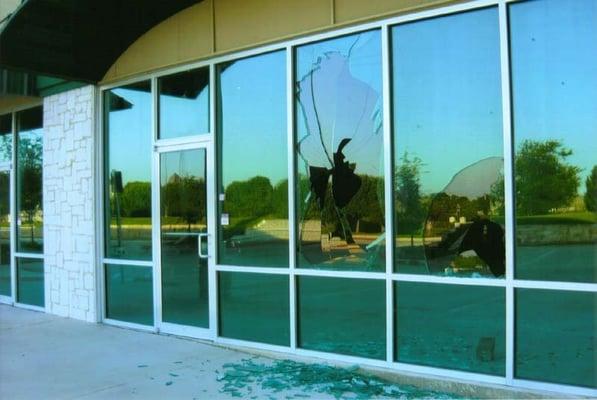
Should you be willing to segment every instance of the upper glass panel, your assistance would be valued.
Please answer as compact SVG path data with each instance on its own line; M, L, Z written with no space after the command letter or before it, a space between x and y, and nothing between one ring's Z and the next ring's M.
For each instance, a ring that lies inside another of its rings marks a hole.
M105 257L112 258L142 260L152 260L151 219L151 86L149 80L130 85L104 91L105 126L105 202L106 234Z
M17 150L16 187L17 193L16 197L17 217L17 251L29 253L43 253L42 171L43 163L43 110L41 106L17 113Z
M159 102L159 139L168 139L209 133L209 67L205 67L164 77L158 78Z
M515 161L516 211L516 278L523 279L587 282L597 282L597 3L593 0L544 0L511 4L510 9L510 24Z
M380 32L375 30L298 47L296 51L296 80L295 84L296 114L298 249L298 267L346 270L381 271L385 269L384 196L381 54Z
M289 262L288 186L287 145L288 141L286 111L286 53L282 51L236 61L218 66L219 89L218 94L218 137L220 146L218 219L219 235L219 264L271 267L287 267Z
M8 114L4 115L0 115L0 164L10 162L12 161L12 114Z
M502 277L505 271L503 159L503 145L498 14L497 7L395 26L392 30L393 134L394 146L395 257L394 270L399 273L445 275L471 277Z

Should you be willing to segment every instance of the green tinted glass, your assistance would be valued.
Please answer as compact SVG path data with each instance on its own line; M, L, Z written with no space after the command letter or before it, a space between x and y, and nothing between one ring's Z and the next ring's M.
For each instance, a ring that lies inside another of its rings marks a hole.
M385 271L384 192L382 113L382 64L380 31L374 30L357 34L301 46L296 49L296 75L295 88L296 132L298 244L297 266L301 268L377 271Z
M45 303L44 292L44 264L42 259L20 258L17 258L17 302L24 304L44 307Z
M10 240L11 233L10 214L10 171L0 171L0 295L11 296L11 263Z
M594 0L578 0L572 1L544 0L511 4L509 8L515 160L516 262L515 275L521 279L585 282L597 282L597 40L597 8Z
M43 158L43 110L41 106L17 113L17 144L16 187L17 193L16 197L17 217L17 251L29 253L43 253L42 170Z
M300 348L358 356L367 358L386 359L386 332L385 281L381 280L330 278L299 276L298 281L298 343Z
M4 115L0 115L0 163L8 162L12 162L12 114L8 114Z
M287 267L289 262L288 186L286 100L286 53L281 51L218 65L218 108L219 112L218 125L219 149L220 155L218 217L219 237L219 263L240 266Z
M162 320L167 322L208 328L209 324L208 295L208 270L207 259L199 257L199 243L201 242L203 255L207 253L207 239L199 236L207 231L206 161L205 149L189 150L164 153L160 155L161 246Z
M128 322L146 325L153 325L153 295L152 268L138 266L105 264L106 315L107 318Z
M504 376L505 372L505 292L504 288L463 285L452 285L406 282L394 283L395 293L395 359L401 362Z
M209 67L202 68L158 78L159 96L159 139L165 139L209 133Z
M517 289L515 293L516 328L515 337L515 376L519 378L590 387L597 388L597 294L586 292L570 292L550 290L524 289Z
M219 316L219 335L224 337L286 346L290 345L289 312L289 278L285 275L272 275L249 273L220 272L218 276Z
M104 180L105 184L105 256L111 258L141 260L152 260L151 224L151 145L152 141L151 124L151 86L149 80L104 92L105 166Z
M400 25L392 28L393 117L394 155L395 253L394 270L401 273L480 277L503 277L505 270L503 153L502 109L498 12L496 7Z

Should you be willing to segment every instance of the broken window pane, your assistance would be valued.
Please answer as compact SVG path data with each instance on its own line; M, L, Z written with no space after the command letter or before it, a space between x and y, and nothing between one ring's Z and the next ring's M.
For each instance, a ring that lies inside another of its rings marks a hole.
M400 25L392 28L393 114L394 157L395 251L394 270L401 273L480 277L503 277L505 270L502 104L501 90L498 14L496 7Z
M384 189L382 115L381 57L380 32L375 30L298 47L296 51L296 74L295 91L296 107L297 169L298 267L343 270L381 271L385 269Z

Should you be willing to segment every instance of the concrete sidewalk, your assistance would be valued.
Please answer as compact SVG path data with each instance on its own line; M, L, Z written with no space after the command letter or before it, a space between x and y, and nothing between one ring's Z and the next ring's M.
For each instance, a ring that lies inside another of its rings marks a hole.
M335 399L333 392L317 390L317 385L282 385L274 390L255 380L242 381L242 369L226 373L229 364L241 364L250 358L253 364L270 365L277 363L271 358L228 349L194 340L142 332L99 324L91 324L0 304L0 399L160 399L229 399L240 395L226 390L226 378L232 377L233 385L239 382L236 377L241 376L243 397L253 399ZM375 372L387 378L380 386L399 388L400 396L378 396L377 398L455 398L460 396L442 395L441 391L457 393L464 397L489 398L526 398L551 397L546 393L516 391L502 387L490 387L411 375ZM350 388L341 398L369 398L360 393L351 393ZM326 367L319 364L312 367L314 371ZM367 375L354 375L358 381ZM380 385L372 378L371 384ZM436 390L432 394L424 390ZM411 385L427 388L419 389Z
M224 364L238 362L249 356L245 353L225 349L194 341L95 324L91 324L31 311L0 305L0 399L114 399L131 398L154 399L209 399L230 398L224 393L220 393L221 385L216 379ZM257 396L269 397L257 387L253 389Z

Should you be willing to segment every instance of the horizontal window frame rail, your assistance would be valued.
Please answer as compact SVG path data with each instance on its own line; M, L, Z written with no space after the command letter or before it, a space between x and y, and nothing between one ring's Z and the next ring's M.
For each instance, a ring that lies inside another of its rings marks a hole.
M130 266L145 267L152 268L154 264L153 261L148 261L132 260L120 259L104 258L101 260L101 264L105 266L106 264L117 265Z
M17 258L21 258L38 259L45 260L45 255L42 253L32 253L20 252L16 252L12 255Z

